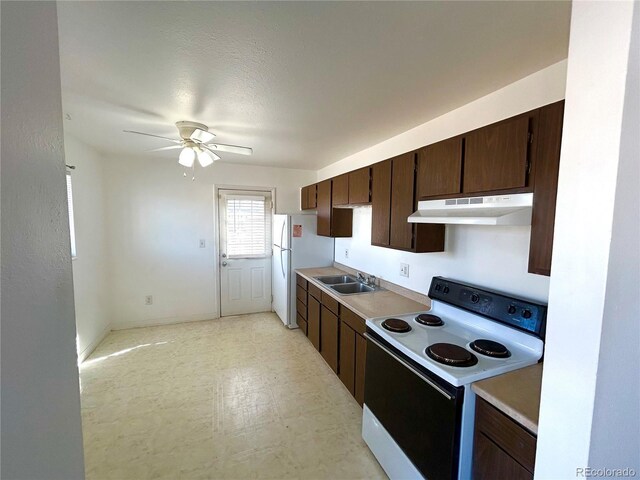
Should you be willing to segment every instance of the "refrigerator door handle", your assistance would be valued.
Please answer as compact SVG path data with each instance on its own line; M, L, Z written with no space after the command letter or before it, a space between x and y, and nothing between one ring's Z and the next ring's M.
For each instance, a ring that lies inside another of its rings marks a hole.
M284 266L283 261L283 250L281 250L280 253L280 258L282 273L283 278L286 278Z

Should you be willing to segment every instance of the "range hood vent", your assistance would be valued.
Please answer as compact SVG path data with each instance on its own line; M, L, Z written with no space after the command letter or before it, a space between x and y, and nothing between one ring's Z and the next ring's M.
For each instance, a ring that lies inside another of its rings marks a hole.
M533 198L533 193L523 193L521 194L501 195L481 197L472 197L422 201L418 202L418 210L407 218L409 223L465 224L476 225L508 225L513 226L530 225L531 221Z

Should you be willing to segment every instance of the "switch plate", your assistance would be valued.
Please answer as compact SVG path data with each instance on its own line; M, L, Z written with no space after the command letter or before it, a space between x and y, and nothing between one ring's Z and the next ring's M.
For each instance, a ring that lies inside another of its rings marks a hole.
M408 279L409 275L409 264L403 263L401 263L400 266L400 276L407 277Z
M200 239L199 242L199 248L204 248L206 247L206 243L205 239Z
M145 297L145 305L152 305L153 303L153 297L152 295L148 295L146 296Z
M349 250L348 248L344 250L344 256L347 260L349 257Z

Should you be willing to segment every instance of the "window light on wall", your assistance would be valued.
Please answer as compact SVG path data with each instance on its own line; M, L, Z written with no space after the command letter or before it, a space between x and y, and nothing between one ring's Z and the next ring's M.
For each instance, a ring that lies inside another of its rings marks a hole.
M71 174L71 170L76 168L73 166L67 166L66 181L68 206L69 224L70 234L71 254L73 260L77 257L76 243L74 218L73 201L72 183Z

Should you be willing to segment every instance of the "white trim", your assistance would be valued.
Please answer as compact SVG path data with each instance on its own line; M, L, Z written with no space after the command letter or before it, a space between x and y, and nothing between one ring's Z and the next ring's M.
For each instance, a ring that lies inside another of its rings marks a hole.
M112 330L119 330L142 327L167 325L172 324L186 323L200 321L213 320L219 318L218 313L205 313L203 314L197 314L173 317L156 318L133 321L114 322L111 326Z
M78 366L91 355L96 348L106 337L110 333L112 329L112 325L108 324L96 337L83 351L78 353Z

